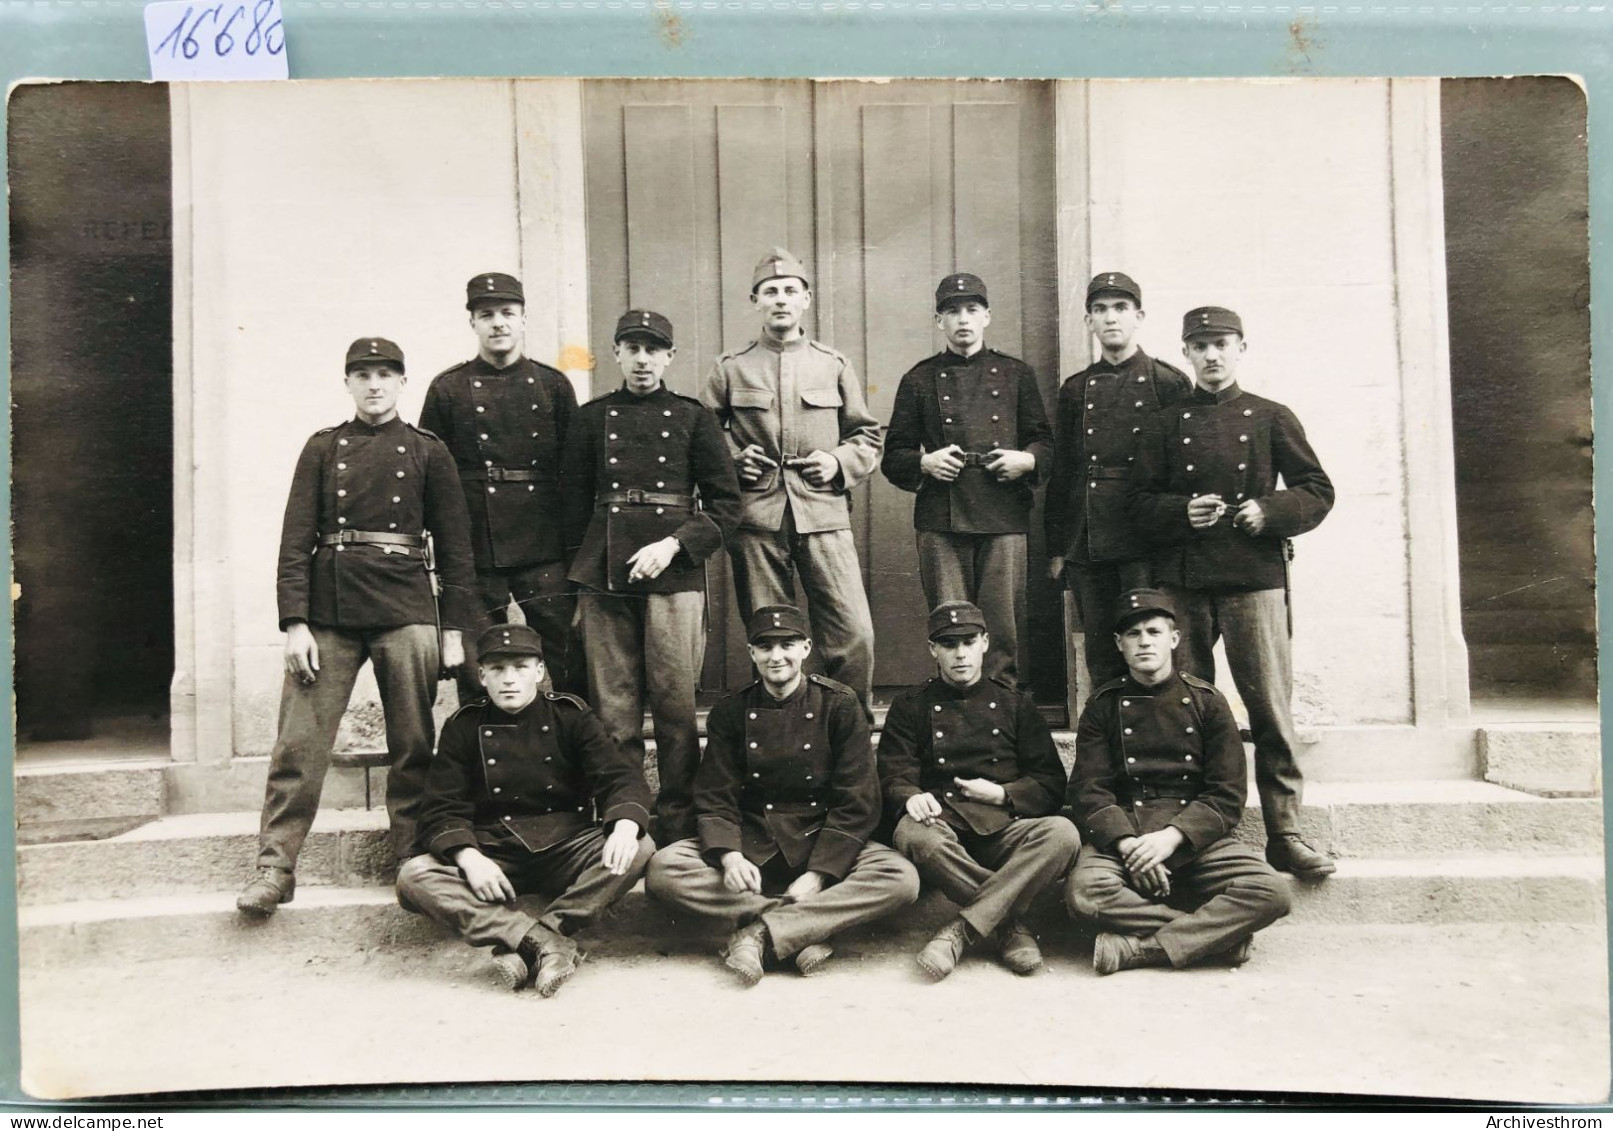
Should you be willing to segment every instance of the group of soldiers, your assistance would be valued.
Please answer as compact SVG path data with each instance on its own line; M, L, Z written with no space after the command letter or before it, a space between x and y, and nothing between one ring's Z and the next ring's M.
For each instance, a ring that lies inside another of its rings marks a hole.
M242 913L266 916L294 896L296 858L314 817L341 718L364 660L375 667L390 760L386 792L400 903L489 948L507 984L552 995L577 969L576 934L641 878L659 901L731 924L724 964L749 985L773 962L815 973L841 930L899 910L931 885L960 909L915 957L939 981L979 942L1020 975L1043 965L1023 915L1037 894L1062 879L1067 908L1099 925L1095 970L1247 959L1249 936L1288 911L1277 869L1315 880L1335 866L1299 836L1287 603L1288 540L1323 520L1334 494L1292 411L1237 386L1245 339L1238 314L1216 306L1189 311L1181 335L1195 378L1141 352L1142 289L1118 271L1090 281L1086 320L1102 355L1059 389L1056 441L1031 367L984 345L992 314L985 282L970 273L949 274L935 290L935 321L947 347L903 376L888 429L870 415L852 363L802 329L813 295L805 266L776 248L755 267L749 294L762 328L755 342L718 358L694 400L662 383L676 352L673 324L654 310L626 311L612 339L621 385L580 407L565 375L524 355L524 294L517 278L493 272L469 280L466 305L479 352L432 380L418 427L398 417L404 353L388 338L358 338L345 359L355 418L312 436L297 463L282 532L277 593L287 670L262 819L257 873L236 900ZM876 469L916 498L913 518L935 678L894 698L876 749L872 737L873 627L850 524L849 494ZM1043 484L1051 572L1073 591L1095 688L1079 721L1072 776L1017 673L1034 486ZM703 755L697 730L696 687L705 648L705 561L726 548L757 680L711 708ZM1212 677L1219 638L1248 711L1267 840L1264 856L1232 838L1248 791L1241 731ZM461 703L433 749L433 706L440 675L457 672ZM658 791L645 783L645 706L654 726ZM536 918L515 903L526 892L550 897Z

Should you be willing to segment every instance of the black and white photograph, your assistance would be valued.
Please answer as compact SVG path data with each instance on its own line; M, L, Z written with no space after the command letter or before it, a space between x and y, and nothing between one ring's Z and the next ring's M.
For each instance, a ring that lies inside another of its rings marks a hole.
M1593 527L1589 196L1585 90L1573 76L1273 79L360 79L222 83L20 82L7 98L16 812L22 1087L39 1100L323 1087L584 1081L891 1084L1593 1104L1609 1100L1608 968Z

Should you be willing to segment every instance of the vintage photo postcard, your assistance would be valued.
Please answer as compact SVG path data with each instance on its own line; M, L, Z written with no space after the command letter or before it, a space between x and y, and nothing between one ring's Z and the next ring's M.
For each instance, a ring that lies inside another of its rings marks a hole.
M720 1081L1367 1096L1584 1104L1608 1100L1608 970L1593 540L1587 91L1573 76L1512 77L833 79L439 78L225 83L19 82L6 102L21 1088L38 1100L344 1085Z

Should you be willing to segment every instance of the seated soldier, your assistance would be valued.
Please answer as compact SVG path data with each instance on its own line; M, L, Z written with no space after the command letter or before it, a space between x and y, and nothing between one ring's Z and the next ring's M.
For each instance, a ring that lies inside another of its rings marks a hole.
M725 963L748 987L762 979L765 958L791 959L802 975L813 974L833 953L828 940L843 930L881 917L914 901L920 885L912 867L890 848L866 841L879 819L879 790L868 726L859 700L850 688L820 675L802 675L802 663L813 648L804 615L792 605L772 605L755 610L748 628L749 651L762 679L720 701L709 713L707 747L695 782L694 800L699 836L664 847L652 860L645 884L651 895L675 906L737 924L724 953Z
M544 672L541 636L529 626L508 623L486 630L476 642L480 676L487 695L460 709L446 724L428 775L418 844L426 850L401 866L397 883L401 903L424 912L474 946L493 946L497 975L514 991L534 980L539 995L551 997L575 971L581 954L571 938L630 888L642 874L655 848L647 834L650 798L641 767L621 752L583 701L569 694L538 691ZM537 918L513 906L517 895L538 891L555 897Z
M990 641L982 611L971 602L955 601L938 605L929 616L929 648L939 676L898 696L891 705L877 754L887 812L896 820L894 843L923 877L962 909L916 956L919 966L936 981L950 975L971 942L990 938L1005 964L1018 975L1033 974L1042 964L1041 950L1020 919L1036 895L1066 873L1081 844L1075 829L1058 811L1067 779L1051 735L1030 697L1015 690L1009 678L982 678Z
M1170 599L1158 590L1138 589L1123 595L1113 622L1116 642L1129 672L1094 691L1078 724L1076 765L1070 788L1072 809L1085 841L1065 891L1067 908L1105 928L1095 942L1093 965L1099 975L1145 966L1183 967L1217 954L1235 966L1247 961L1250 935L1289 913L1287 886L1258 851L1232 838L1247 798L1245 754L1229 704L1212 684L1174 668L1172 652L1180 640Z

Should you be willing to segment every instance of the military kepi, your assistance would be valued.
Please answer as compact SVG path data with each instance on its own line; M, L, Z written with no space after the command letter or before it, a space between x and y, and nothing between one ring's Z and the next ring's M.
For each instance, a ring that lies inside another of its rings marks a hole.
M976 300L983 305L990 306L985 283L979 277L971 273L959 272L947 276L938 284L935 294L935 308L937 312L943 311L949 302L971 299Z
M762 283L770 279L784 277L800 278L804 285L810 287L810 283L803 265L792 253L780 247L774 247L763 257L754 270L751 289L753 294Z
M400 373L404 371L404 356L400 347L395 343L387 339L378 337L358 338L347 349L345 366L349 369L360 364L384 362L396 367Z
M640 310L629 310L622 315L618 321L613 340L617 343L630 336L650 338L667 347L672 347L674 343L672 322L664 316L654 311Z
M1141 308L1142 298L1140 286L1129 276L1120 272L1108 272L1094 275L1087 286L1086 297L1089 305L1096 295L1105 292L1115 293L1129 297Z
M1116 633L1122 632L1134 622L1154 616L1163 615L1174 621L1177 616L1169 596L1158 589L1141 588L1129 591L1121 596L1114 610L1113 628Z
M1198 334L1209 334L1236 333L1242 338L1244 331L1240 316L1232 310L1217 306L1207 306L1192 309L1184 316L1182 334L1184 340Z
M538 633L528 625L513 623L493 626L481 634L476 644L478 660L484 661L496 655L543 657L542 640Z
M806 638L810 635L806 619L799 609L791 605L771 605L755 609L748 626L747 639L752 645L769 638Z
M934 641L950 636L967 636L985 632L986 626L984 614L975 604L964 601L953 601L940 604L929 614L928 639Z
M488 300L511 300L524 303L524 293L521 282L513 276L502 273L493 272L477 275L468 281L466 287L467 294L466 305L467 309L473 309L477 302Z

